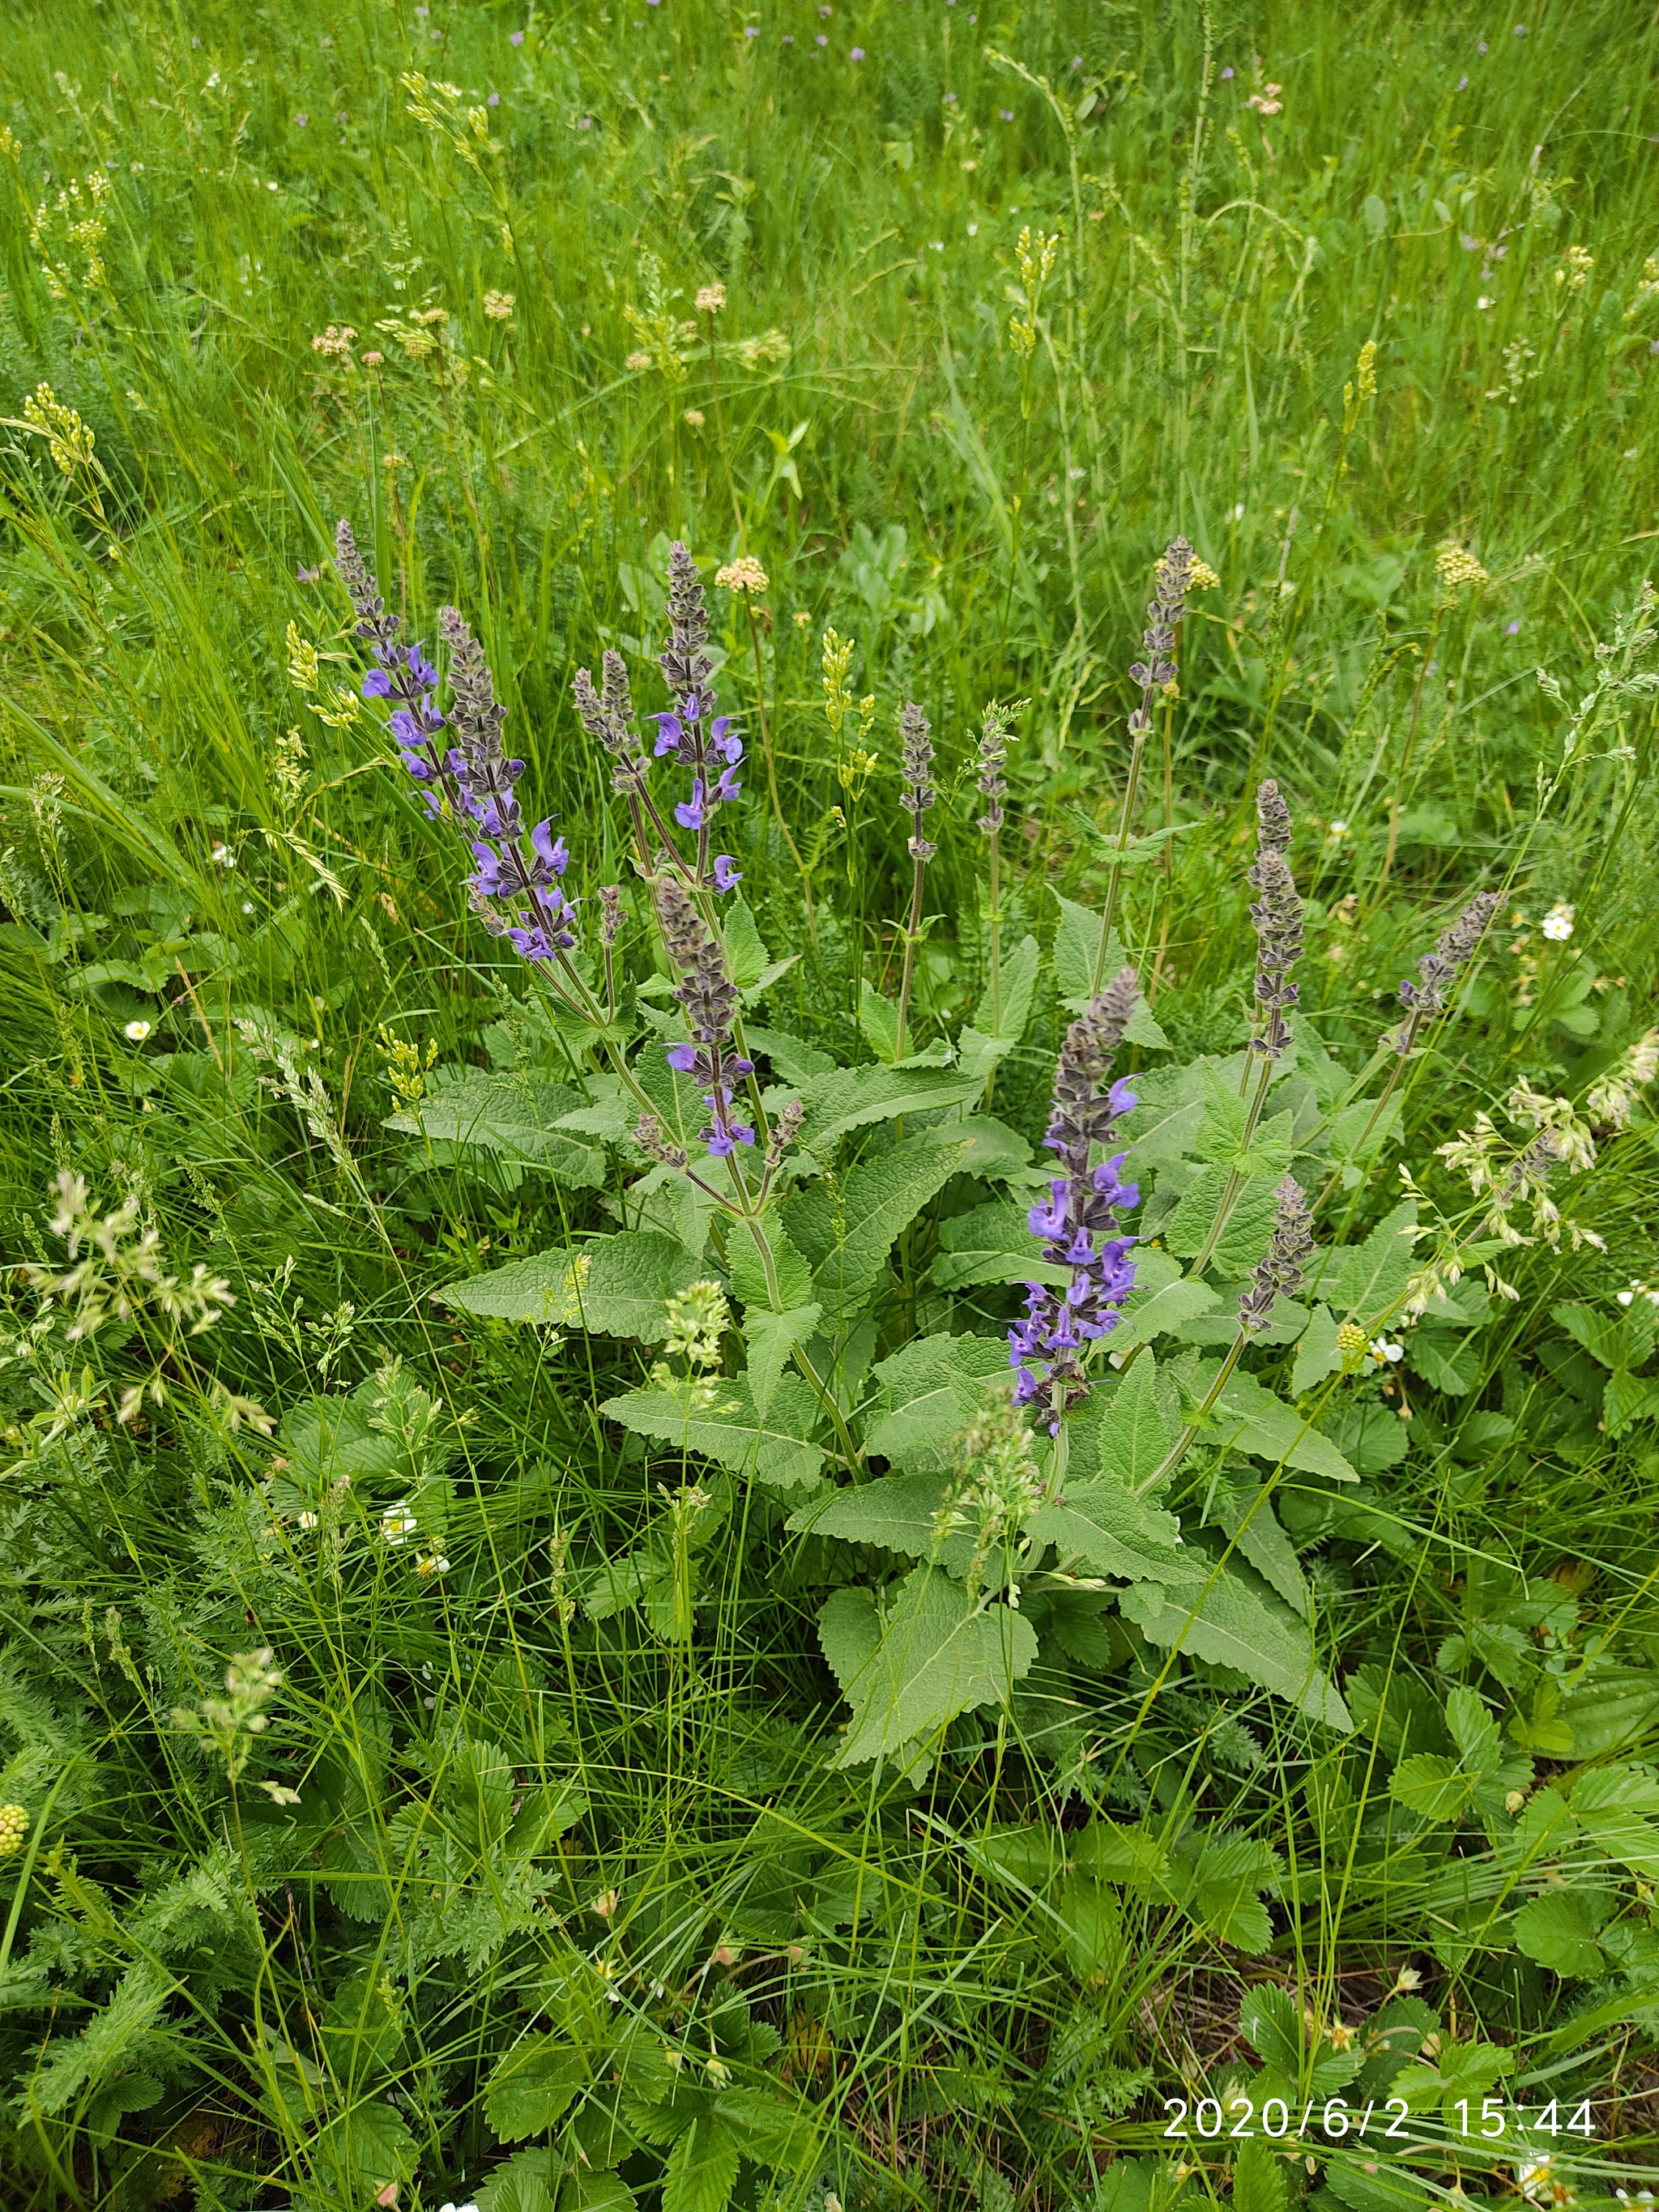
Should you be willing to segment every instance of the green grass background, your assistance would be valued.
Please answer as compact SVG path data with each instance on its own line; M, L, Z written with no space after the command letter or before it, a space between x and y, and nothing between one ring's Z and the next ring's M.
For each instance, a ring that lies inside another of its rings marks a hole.
M1649 1023L1656 951L1650 712L1638 701L1617 733L1628 755L1578 770L1534 820L1561 714L1538 690L1541 662L1577 700L1659 538L1656 35L1650 12L1584 0L1490 8L15 4L0 47L0 1158L8 1252L40 1257L50 1179L70 1168L161 1223L170 1253L208 1257L240 1299L212 1340L216 1371L277 1412L395 1353L466 1420L469 1578L441 1602L388 1576L284 1620L295 1744L340 1762L366 1802L388 1790L377 1719L415 1680L524 1765L574 1763L602 1809L559 1863L556 1909L574 1914L615 1876L674 1972L704 1900L742 1924L745 1887L786 1848L749 1834L761 1803L886 1901L800 1960L774 1961L722 2027L733 2062L782 2075L830 2118L794 2182L744 2173L745 2202L1095 2203L1103 2108L1129 2115L1124 2142L1156 2142L1138 2102L1208 2058L1238 1963L1154 1917L1145 1945L1103 1995L1085 1964L1056 1981L1019 1910L987 1916L933 1872L927 1826L906 1796L832 1788L815 1763L835 1703L785 1565L770 1586L734 1551L693 1668L634 1627L574 1623L563 1600L566 1541L619 1549L638 1516L638 1465L592 1413L580 1344L546 1356L434 1323L432 1285L563 1232L536 1185L408 1160L383 1133L381 1024L452 1062L541 1050L518 980L468 922L445 846L387 766L365 717L331 728L290 686L290 623L328 653L345 641L329 542L349 516L416 633L453 598L484 641L527 775L590 888L621 874L621 827L570 703L570 676L615 642L633 658L642 705L668 536L711 562L746 552L770 579L758 640L722 594L727 701L769 711L785 810L822 902L795 1011L833 1050L855 1051L860 975L884 982L900 908L895 714L915 697L933 718L952 818L918 988L930 1034L972 1009L980 842L972 827L972 735L984 700L1012 697L1017 912L1047 927L1043 884L1097 892L1088 823L1114 829L1152 560L1185 532L1218 578L1184 632L1167 787L1150 764L1139 827L1191 823L1172 879L1130 902L1178 1047L1237 1020L1249 786L1277 775L1298 817L1297 872L1313 897L1303 1000L1334 1043L1366 1052L1435 921L1480 883L1507 890L1498 945L1449 1065L1413 1084L1405 1155L1420 1175L1433 1150L1518 1076L1579 1088ZM28 2087L42 1990L72 1990L77 2022L134 1972L136 1902L227 1842L222 1796L164 1729L225 1653L283 1638L249 1598L240 1506L258 1453L142 1424L87 1425L1 1492L11 1743L35 1808L66 1778L22 2028L10 2044L7 2200L21 2205L372 2202L350 2146L289 2170L302 2136L249 2055L248 1994L310 1969L252 1893L204 1922L191 2003L142 2019L150 2102ZM1407 1616L1426 1668L1442 1638L1565 1561L1638 1671L1659 1655L1650 1608L1659 1456L1553 1416L1562 1396L1533 1360L1562 1297L1604 1300L1653 1267L1646 1123L1608 1160L1584 1212L1607 1257L1517 1261L1522 1294L1483 1348L1480 1391L1425 1406L1392 1507L1415 1547L1377 1558L1356 1541L1326 1564L1332 1650L1349 1660L1392 1650ZM411 2006L398 2076L422 2178L401 2200L462 2202L495 2156L467 2075L476 1978L453 1966ZM1329 2002L1342 1974L1374 2002L1427 1939L1410 1867L1316 1886L1279 1951ZM1211 1813L1341 1868L1340 1792L1322 1796L1261 1710L1265 1761L1206 1766ZM353 1173L258 1090L232 1024L262 1012L287 1025L358 1149ZM1574 2078L1627 2085L1626 2164L1644 2171L1653 2141L1652 2006L1576 2048ZM850 791L830 775L818 640L826 623L855 641L876 764ZM802 945L799 876L753 775L738 856L763 934ZM1465 2002L1499 2039L1527 2034L1546 2002L1512 1961L1462 1969ZM98 467L64 475L23 404L40 384L91 428ZM57 1387L21 1343L33 1309L20 1285L9 1352L12 1447ZM1024 361L1008 343L1023 228L1058 240ZM1459 1451L1458 1422L1477 1403L1531 1410L1512 1449ZM396 1882L338 1954L390 1972ZM1056 1031L1035 1036L1006 1093L1035 1128ZM1491 580L1438 606L1435 548L1450 539ZM1152 1765L1187 1759L1210 1706L1176 1708ZM1102 1692L1100 1731L1123 1724L1140 1689ZM1538 933L1553 905L1576 912L1569 946ZM1361 346L1376 372L1343 429ZM193 1104L157 1068L188 1053Z

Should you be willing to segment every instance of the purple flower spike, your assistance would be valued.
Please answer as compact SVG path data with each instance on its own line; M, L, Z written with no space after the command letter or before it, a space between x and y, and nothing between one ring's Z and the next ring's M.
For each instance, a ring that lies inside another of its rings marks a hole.
M678 715L665 712L654 716L658 725L658 736L653 750L654 757L660 757L677 750L684 733L684 727Z
M365 699L382 698L390 696L392 690L392 678L383 668L374 668L367 672L362 680L361 693Z
M723 854L715 856L713 865L714 889L719 893L726 893L742 880L742 872L737 868L732 856Z
M1091 1170L1091 1148L1111 1139L1116 1118L1134 1107L1136 1097L1123 1080L1109 1081L1110 1057L1121 1040L1139 993L1133 972L1127 968L1069 1029L1057 1067L1050 1122L1044 1141L1066 1171L1050 1181L1048 1200L1032 1206L1027 1217L1031 1233L1043 1241L1043 1258L1071 1271L1064 1291L1029 1283L1026 1317L1009 1330L1010 1363L1016 1374L1015 1402L1024 1406L1047 1396L1051 1433L1057 1433L1060 1417L1088 1389L1078 1354L1115 1327L1136 1272L1128 1250L1135 1239L1117 1235L1117 1212L1139 1204L1139 1188L1119 1181L1122 1152Z
M408 666L416 684L422 688L434 688L438 682L437 670L424 658L421 647L411 644L407 649Z

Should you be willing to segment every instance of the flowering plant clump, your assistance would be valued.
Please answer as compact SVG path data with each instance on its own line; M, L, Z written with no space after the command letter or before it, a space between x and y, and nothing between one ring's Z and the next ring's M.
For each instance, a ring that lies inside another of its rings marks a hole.
M1446 1302L1473 1264L1505 1296L1493 1257L1533 1237L1595 1248L1598 1232L1565 1218L1547 1185L1553 1170L1588 1170L1601 1125L1624 1126L1659 1060L1651 1038L1607 1065L1586 1106L1516 1084L1509 1109L1526 1134L1507 1145L1488 1115L1436 1157L1467 1178L1479 1218L1443 1215L1403 1168L1407 1199L1355 1245L1322 1241L1319 1217L1338 1192L1359 1193L1395 1136L1399 1089L1463 1004L1500 897L1490 889L1468 898L1399 988L1401 1019L1352 1082L1323 1052L1301 1009L1308 909L1292 866L1297 825L1277 779L1260 782L1248 884L1254 957L1241 1052L1120 1073L1121 1054L1170 1049L1147 1006L1145 958L1125 957L1113 925L1118 891L1164 841L1132 836L1136 775L1159 712L1176 703L1178 635L1190 592L1215 576L1182 538L1160 556L1127 720L1129 759L1102 912L1065 900L1053 947L1009 940L1002 852L1016 705L987 707L969 775L988 860L982 1004L953 1038L923 996L928 878L951 835L954 787L920 702L899 710L896 848L909 878L908 911L890 925L897 996L860 981L857 1021L878 1063L850 1066L760 1018L778 975L740 890L744 758L738 715L720 708L702 571L684 542L668 548L662 673L669 696L641 740L628 665L614 648L574 678L574 711L622 804L638 900L601 883L587 904L566 890L583 848L524 817L494 683L478 640L453 608L438 617L443 672L401 635L343 526L337 565L374 664L363 679L434 820L465 842L471 907L547 991L589 1100L546 1133L589 1188L601 1181L596 1143L620 1153L619 1228L446 1286L441 1298L466 1312L668 1342L641 1385L601 1401L602 1417L708 1466L658 1486L658 1518L590 1594L597 1618L629 1605L676 1647L695 1637L700 1566L745 1482L786 1493L789 1529L905 1552L918 1564L872 1601L832 1588L819 1613L820 1641L853 1711L838 1764L892 1754L908 1771L916 1742L973 1704L1006 1700L1042 1649L1053 1592L1098 1591L1153 1644L1221 1638L1267 1688L1339 1732L1352 1725L1346 1699L1278 1613L1255 1553L1199 1556L1205 1532L1228 1530L1239 1458L1295 1452L1345 1481L1351 1394L1417 1388L1418 1362L1444 1373ZM1045 971L1066 1014L1037 1170L1027 1135L988 1115L999 1062L1024 1044ZM428 1135L469 1126L461 1108L496 1078L446 1089L410 1060L393 1123ZM825 709L840 769L854 646L825 630ZM960 1637L983 1658L918 1686L906 1654ZM985 1376L1000 1362L1013 1384L964 1431L953 1382ZM749 605L769 579L746 553L717 566L715 583ZM409 1495L380 1509L385 1546L412 1545L422 1519ZM973 1285L944 1334L915 1336L922 1267L938 1312ZM624 956L634 920L654 937L658 972L630 983ZM907 1485L949 1464L952 1478L919 1517ZM985 1334L982 1301L1019 1295L1024 1307ZM1291 1340L1294 1407L1267 1379ZM435 1544L415 1560L418 1578L452 1573ZM1476 580L1443 556L1443 589ZM1180 1495L1192 1533L1157 1501Z

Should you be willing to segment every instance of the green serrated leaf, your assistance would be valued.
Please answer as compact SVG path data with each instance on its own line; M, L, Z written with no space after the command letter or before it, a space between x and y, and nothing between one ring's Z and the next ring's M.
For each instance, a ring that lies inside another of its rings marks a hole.
M1119 1597L1120 1611L1136 1622L1152 1643L1190 1650L1203 1657L1237 1668L1312 1717L1346 1734L1353 1727L1346 1704L1313 1657L1307 1627L1249 1568L1231 1560L1212 1571L1195 1562L1188 1583L1139 1583Z
M1192 1148L1193 1156L1212 1164L1226 1164L1235 1158L1242 1147L1249 1114L1249 1101L1224 1076L1218 1064L1209 1060L1200 1061L1198 1070L1202 1089L1203 1113Z
M580 1141L576 1133L554 1126L584 1103L578 1091L539 1077L522 1073L468 1070L462 1079L433 1091L416 1109L388 1116L386 1127L434 1140L478 1146L496 1153L514 1164L538 1168L572 1188L598 1188L604 1180L605 1158L599 1146Z
M773 1488L799 1488L816 1482L824 1454L811 1439L818 1415L817 1401L799 1378L786 1374L776 1381L766 1415L757 1412L745 1377L715 1378L713 1407L689 1409L678 1393L653 1389L637 1390L605 1401L598 1410L633 1431L711 1459L739 1474L750 1475Z
M764 1417L769 1411L778 1382L795 1348L810 1341L821 1320L822 1308L814 1302L776 1313L758 1304L749 1306L743 1319L743 1333L748 1347L747 1376L750 1395L758 1414Z
M1219 1303L1219 1292L1209 1285L1189 1278L1169 1282L1146 1294L1139 1290L1127 1301L1122 1322L1109 1339L1113 1352L1121 1353L1182 1328L1184 1323L1206 1313ZM1163 1255L1148 1255L1137 1264L1138 1281L1146 1278L1149 1261Z
M1233 2161L1232 2212L1287 2212L1289 2196L1285 2166L1264 2140L1255 2138L1242 2142Z
M971 1421L983 1402L988 1382L1008 1372L1008 1346L991 1338L978 1336L924 1336L880 1362L875 1371L882 1388L882 1406L866 1429L865 1448L909 1473L934 1473L950 1465L950 1443Z
M1443 1754L1424 1753L1412 1755L1401 1762L1389 1779L1389 1795L1424 1819L1437 1822L1452 1820L1470 1802L1474 1793L1474 1781L1462 1771L1457 1760Z
M1309 1610L1309 1590L1295 1550L1275 1515L1269 1494L1260 1490L1254 1498L1218 1513L1219 1524L1258 1574L1299 1614L1305 1618Z
M485 2117L497 2137L515 2142L543 2132L558 2121L589 2077L592 2064L586 2051L551 2034L532 2034L522 2039L497 2064L484 2091Z
M745 1036L751 1053L762 1054L770 1060L778 1081L787 1085L805 1086L817 1078L833 1073L837 1066L831 1055L787 1032L753 1024L745 1024Z
M1085 905L1066 898L1049 885L1060 913L1054 945L1054 972L1060 1001L1070 1012L1079 1012L1089 1004L1097 988L1109 981L1126 964L1122 945L1114 934L1106 944L1103 959L1100 956L1104 919ZM1094 980L1097 972L1101 980L1098 987Z
M1413 1240L1406 1232L1416 1226L1416 1206L1409 1199L1395 1207L1361 1244L1344 1251L1333 1285L1328 1267L1322 1285L1333 1310L1368 1327L1382 1319L1403 1297L1412 1269Z
M1000 1012L999 1016L988 983L974 1016L974 1027L987 1036L1016 1044L1023 1038L1030 1018L1041 961L1041 949L1036 938L1028 933L1011 950L1005 949L1000 967Z
M893 1475L837 1489L796 1510L786 1524L790 1532L833 1537L848 1541L873 1544L916 1559L932 1555L937 1548L933 1525L944 1495L943 1480L938 1472Z
M736 2184L741 2154L738 2139L716 2113L702 2113L672 2146L665 2171L662 2189L662 2212L725 2212Z
M627 1231L590 1238L579 1248L557 1248L432 1291L434 1301L478 1316L566 1328L580 1326L595 1334L657 1342L666 1335L665 1300L697 1279L699 1266L682 1243L653 1231Z
M1595 1938L1599 1922L1587 1897L1567 1891L1552 1890L1526 1905L1516 1915L1511 1925L1516 1944L1523 1954L1564 1977L1589 1978L1605 1971L1606 1957Z
M805 1140L818 1157L827 1159L838 1139L854 1129L911 1113L927 1113L963 1103L980 1094L983 1080L955 1068L908 1066L902 1067L831 1068L796 1085L808 1112Z
M1337 1342L1337 1323L1328 1305L1316 1305L1298 1344L1292 1370L1291 1389L1293 1395L1299 1397L1341 1365L1341 1353Z
M771 957L764 945L751 910L739 894L725 903L721 928L732 980L741 991L754 988L770 963Z
M1103 1474L1127 1489L1139 1491L1150 1482L1178 1436L1180 1425L1167 1389L1159 1388L1162 1379L1155 1353L1143 1352L1122 1376L1100 1425L1097 1463Z
M1571 1790L1571 1805L1583 1836L1607 1858L1618 1862L1650 1881L1659 1881L1659 1778L1648 1768L1621 1763L1601 1767L1580 1777Z
M755 1223L732 1227L727 1239L727 1270L733 1291L746 1308L770 1308L772 1303L764 1264L755 1240L757 1229L766 1242L782 1308L787 1310L805 1304L811 1297L811 1265L793 1243L778 1215L770 1212Z
M1122 1911L1115 1891L1108 1885L1085 1875L1073 1873L1061 1882L1054 1903L1066 1949L1074 1970L1085 1980L1102 1984L1123 1965Z
M1126 1041L1148 1049L1167 1050L1170 1048L1170 1041L1154 1015L1146 997L1142 995L1137 998L1124 1031Z
M1030 1142L1006 1123L990 1115L975 1115L958 1119L948 1118L915 1133L916 1142L966 1146L954 1171L987 1181L1031 1181Z
M1265 1388L1254 1376L1237 1370L1223 1389L1206 1439L1267 1461L1275 1466L1285 1465L1339 1482L1357 1481L1358 1474L1333 1438L1308 1425L1302 1415Z
M1272 1228L1276 1207L1275 1185L1270 1176L1249 1176L1241 1183L1210 1264L1222 1278L1237 1277L1249 1272L1263 1255ZM1229 1170L1218 1165L1206 1166L1183 1195L1163 1232L1164 1243L1178 1256L1190 1259L1200 1250L1222 1203L1229 1182Z
M1401 1120L1404 1102L1397 1093L1390 1097L1379 1115L1375 1100L1359 1100L1334 1114L1328 1125L1332 1162L1352 1165L1358 1181L1358 1170L1374 1163L1394 1136ZM1364 1148L1362 1155L1355 1152L1363 1137ZM1376 1116L1375 1126L1366 1132L1374 1113Z
M1223 1833L1206 1836L1193 1870L1186 1907L1200 1927L1215 1940L1248 1952L1259 1953L1270 1947L1273 1930L1268 1911L1257 1893L1276 1880L1279 1872L1273 1853L1252 1838Z
M1129 1493L1120 1483L1109 1479L1069 1487L1062 1502L1041 1508L1025 1523L1025 1534L1038 1542L1055 1544L1062 1564L1080 1565L1096 1575L1109 1575L1124 1580L1187 1582L1192 1574L1188 1559L1181 1544L1176 1517Z
M1300 2073L1302 2059L1302 2030L1299 2009L1289 1991L1269 1981L1250 1988L1240 2005L1240 2030L1249 2045L1276 2075L1295 2081Z
M814 1265L813 1295L828 1316L843 1316L857 1310L875 1287L897 1235L958 1169L969 1148L966 1144L940 1144L927 1139L911 1139L849 1170L836 1192L821 1183L797 1195L785 1206L785 1218L792 1239Z
M859 1587L835 1591L819 1613L820 1644L853 1712L847 1736L833 1764L848 1767L931 1736L957 1715L975 1706L1004 1701L1035 1659L1037 1637L1028 1620L1005 1605L988 1605L939 1568L917 1567L878 1604L875 1592Z
M867 978L860 979L858 1028L880 1062L890 1066L898 1059L898 1010L896 1005L876 989Z
M996 1200L945 1222L939 1230L942 1251L935 1260L929 1278L934 1288L945 1292L957 1291L975 1284L1036 1281L1062 1288L1070 1281L1070 1269L1041 1259L1039 1244L1028 1228L1029 1200Z

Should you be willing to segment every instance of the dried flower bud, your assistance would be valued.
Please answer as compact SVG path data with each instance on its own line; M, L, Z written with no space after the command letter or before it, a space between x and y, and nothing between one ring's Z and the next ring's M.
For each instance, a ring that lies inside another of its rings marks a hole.
M1269 779L1260 787L1257 801L1259 834L1256 861L1249 872L1249 880L1261 896L1249 912L1259 940L1254 997L1265 1021L1252 1040L1252 1048L1277 1059L1291 1037L1283 1014L1297 1001L1298 988L1286 978L1302 951L1304 908L1285 856L1291 840L1291 817L1275 783Z
M689 1164L689 1155L684 1147L672 1145L666 1139L660 1121L655 1115L641 1113L632 1132L635 1142L647 1156L679 1172L684 1172Z
M1277 1189L1274 1222L1267 1252L1255 1268L1240 1303L1238 1322L1241 1334L1249 1336L1265 1330L1278 1296L1292 1297L1301 1283L1315 1247L1311 1233L1311 1214L1302 1188L1293 1176L1286 1176Z
M911 702L904 706L901 714L902 769L901 807L912 817L913 828L908 848L912 856L924 862L934 856L938 848L922 836L923 818L936 803L937 793L932 782L934 757L928 722L919 706Z
M1439 938L1433 951L1419 961L1419 982L1407 981L1401 984L1399 996L1412 1018L1395 1036L1395 1049L1406 1053L1420 1023L1443 1012L1449 995L1475 952L1500 900L1495 892L1480 893Z

